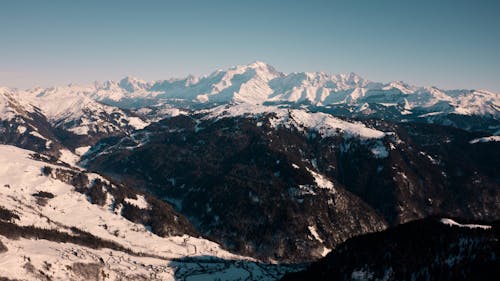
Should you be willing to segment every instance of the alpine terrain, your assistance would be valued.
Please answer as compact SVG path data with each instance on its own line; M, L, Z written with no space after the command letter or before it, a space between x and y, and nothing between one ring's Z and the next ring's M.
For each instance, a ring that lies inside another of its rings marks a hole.
M321 72L283 73L262 61L213 72L207 76L151 81L126 76L122 80L24 90L0 87L0 280L495 280L500 266L499 221L500 213L500 94L478 89L449 90L411 85L401 81L383 83L370 81L353 73L335 75Z

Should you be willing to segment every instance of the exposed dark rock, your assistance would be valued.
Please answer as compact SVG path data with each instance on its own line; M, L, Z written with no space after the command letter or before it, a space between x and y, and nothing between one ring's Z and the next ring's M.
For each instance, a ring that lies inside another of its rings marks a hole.
M37 197L42 198L51 199L55 197L53 193L42 191L40 191L31 195Z
M88 280L97 281L102 280L101 275L101 271L102 265L95 263L74 263L71 265L71 269L75 275L80 277L84 280Z
M15 219L20 219L18 215L16 213L1 206L0 207L0 220L7 221L11 221Z
M0 253L4 253L4 252L8 251L8 249L0 240Z

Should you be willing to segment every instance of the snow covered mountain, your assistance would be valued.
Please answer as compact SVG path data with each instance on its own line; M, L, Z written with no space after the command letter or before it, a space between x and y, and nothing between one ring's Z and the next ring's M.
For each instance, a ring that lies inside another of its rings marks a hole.
M59 150L63 149L56 135L53 127L47 118L39 108L16 96L17 92L13 90L5 88L0 88L0 143L14 144L21 147L53 155L60 155Z
M46 151L51 149L56 151L62 147L50 145L61 142L67 148L74 152L80 147L86 147L93 144L102 137L126 134L134 130L144 128L148 123L129 111L112 106L106 105L94 100L85 93L84 88L72 86L58 87L46 89L37 89L25 91L5 88L0 88L0 102L1 110L0 120L5 123L16 123L16 125L3 126L10 136L15 129L19 135L30 135L45 141ZM10 137L10 141L5 142L22 146L22 139ZM35 150L40 151L41 148Z
M499 118L500 102L499 94L483 90L443 90L433 87L418 87L399 81L384 83L371 82L353 73L334 75L321 72L305 72L285 74L277 71L271 66L262 62L255 62L248 65L237 66L226 70L218 70L209 75L201 77L190 76L182 79L173 79L150 82L131 77L127 77L118 82L108 81L87 86L69 86L46 90L38 95L44 96L53 93L67 93L86 96L105 103L126 108L132 108L165 102L176 103L184 102L193 105L209 105L215 103L241 102L259 104L268 102L283 103L306 103L321 106L344 104L349 105L362 105L366 103L377 103L387 107L401 105L406 115L414 109L423 110L434 114L443 113L454 113L464 115L488 115Z
M0 91L16 96L17 100L38 107L51 123L71 135L77 135L81 145L94 143L101 136L128 133L133 130L142 128L152 121L168 117L173 111L194 110L225 104L243 103L250 104L268 104L296 106L307 106L316 110L354 118L381 118L396 121L409 121L434 123L474 130L486 130L494 134L500 131L500 95L486 90L444 90L433 87L418 87L399 81L387 83L372 82L353 73L332 75L322 72L302 72L285 74L262 62L255 62L250 64L237 66L224 70L218 70L206 76L198 77L190 76L180 79L171 79L148 82L134 77L127 77L119 81L106 81L84 86L72 85L43 89L39 88L25 91L4 88ZM82 135L89 135L84 141Z
M198 77L190 76L180 79L172 79L149 82L133 77L127 77L118 82L110 81L84 86L71 85L57 88L32 90L31 93L38 97L42 97L39 104L51 101L50 97L68 96L89 97L94 100L124 108L135 108L166 103L194 106L209 106L215 103L245 102L254 104L273 103L304 103L320 106L337 105L341 104L348 105L378 104L387 107L401 106L401 114L409 114L413 110L424 111L431 114L452 113L463 115L485 115L499 118L500 102L500 94L482 90L444 90L433 87L418 87L399 81L387 83L372 82L353 73L333 75L322 72L304 72L284 74L268 64L259 61L246 65L236 66L226 70L218 70L206 76ZM48 110L54 118L61 117L66 107Z
M382 120L355 120L340 118L321 112L312 112L306 109L241 103L224 105L166 118L123 138L103 139L83 157L82 165L123 181L139 183L152 193L171 203L177 211L187 216L202 233L236 252L266 260L278 260L290 262L304 262L322 256L352 236L383 229L389 226L441 213L473 219L493 219L499 216L497 203L500 197L498 186L498 144L495 138L450 127L416 123L394 123Z
M277 280L286 272L300 269L300 265L269 264L308 262L323 257L350 238L429 216L442 214L476 220L499 219L500 94L482 90L444 90L433 87L418 87L400 81L388 83L372 82L352 73L335 75L319 72L286 74L261 61L214 72L206 76L148 82L134 77L82 86L74 85L26 90L0 88L0 278L39 280L87 280L101 276L114 280L133 275L136 280L239 280Z

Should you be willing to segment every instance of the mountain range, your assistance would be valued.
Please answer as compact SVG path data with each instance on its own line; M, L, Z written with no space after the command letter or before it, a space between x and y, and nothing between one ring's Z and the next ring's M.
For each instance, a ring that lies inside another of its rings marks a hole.
M94 100L124 108L136 108L142 105L160 104L164 102L174 103L186 103L199 106L208 106L215 103L242 102L256 104L271 103L305 103L320 106L324 106L340 104L359 105L366 103L381 103L387 107L401 105L408 111L419 109L433 113L453 113L465 115L485 115L498 117L499 103L498 94L483 90L444 90L433 87L417 87L401 81L386 83L372 82L353 73L333 75L322 72L305 72L285 74L277 71L274 67L262 62L255 62L248 65L237 66L226 70L219 70L202 77L189 76L181 79L172 79L149 82L133 77L126 77L119 81L107 81L85 86L71 85L46 89L39 88L21 92L25 95L29 95L48 101L52 98L68 94L81 97L87 96ZM62 113L52 108L49 113L55 117ZM65 99L65 105L69 106L71 101Z
M81 86L77 85L23 90L0 87L0 185L0 223L0 277L33 280L117 280L134 273L132 280L277 280L288 272L301 270L312 262L321 259L303 273L287 274L288 281L326 274L356 275L361 272L382 278L392 260L382 265L365 258L367 254L348 258L357 264L342 265L345 271L331 272L330 264L344 258L343 248L366 247L365 238L379 237L388 244L398 237L384 234L416 221L433 230L430 240L441 236L441 226L429 227L428 217L450 217L487 224L500 219L500 94L484 90L450 90L415 86L399 81L387 83L372 82L353 73L334 75L321 72L283 73L262 61L217 71L205 76L147 82L133 77ZM408 264L408 271L391 273L385 280L397 280L423 269L422 264ZM497 243L470 245L482 253L484 247L498 251ZM366 249L367 253L380 254L381 249ZM401 235L410 239L412 232L404 230ZM483 235L498 237L497 230ZM486 259L494 266L499 259ZM441 257L442 253L437 250L431 254Z

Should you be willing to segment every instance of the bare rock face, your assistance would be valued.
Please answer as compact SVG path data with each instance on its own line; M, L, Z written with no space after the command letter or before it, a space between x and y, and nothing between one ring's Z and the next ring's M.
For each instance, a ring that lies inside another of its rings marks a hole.
M104 280L105 276L101 276L102 274L101 269L102 265L95 263L73 263L71 267L71 269L75 275L80 277L81 280L88 280L97 281Z

